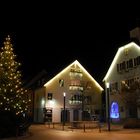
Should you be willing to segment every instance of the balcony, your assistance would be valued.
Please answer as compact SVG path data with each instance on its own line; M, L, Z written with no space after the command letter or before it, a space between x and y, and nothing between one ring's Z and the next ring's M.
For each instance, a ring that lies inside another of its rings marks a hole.
M77 68L71 68L70 72L82 73L81 69Z
M82 78L83 74L81 70L79 69L71 69L70 72L70 77L73 78Z
M69 104L74 105L81 105L82 103L82 95L76 94L74 96L73 94L69 101Z
M79 91L83 91L83 87L79 85L70 85L69 88L69 90Z

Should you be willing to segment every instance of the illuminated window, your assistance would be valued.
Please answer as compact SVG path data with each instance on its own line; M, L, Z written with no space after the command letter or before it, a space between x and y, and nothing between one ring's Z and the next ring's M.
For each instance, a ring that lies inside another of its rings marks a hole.
M110 118L115 118L116 119L120 117L119 114L119 107L117 102L112 102L110 112Z
M72 68L70 71L70 77L71 79L75 79L76 78L81 79L83 75L81 70L76 68Z
M80 80L71 80L70 83L70 85L80 86L81 85Z
M128 55L128 50L129 52L128 48L124 50L125 55Z

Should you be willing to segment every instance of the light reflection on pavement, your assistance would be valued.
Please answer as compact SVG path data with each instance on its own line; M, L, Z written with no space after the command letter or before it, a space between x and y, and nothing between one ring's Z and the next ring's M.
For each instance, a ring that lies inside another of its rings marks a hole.
M58 130L50 128L50 129L44 125L32 125L29 129L29 133L25 136L20 137L16 138L10 138L10 140L24 139L25 140L140 140L140 129L138 130L129 130L131 129L125 130L127 129L116 130L112 128L113 129L109 132L105 129L101 131L101 133L100 134L98 129L87 130L86 132L83 132L83 130L75 130L71 131L70 129L66 129L65 131L61 130ZM4 139L2 140L6 140L8 139Z

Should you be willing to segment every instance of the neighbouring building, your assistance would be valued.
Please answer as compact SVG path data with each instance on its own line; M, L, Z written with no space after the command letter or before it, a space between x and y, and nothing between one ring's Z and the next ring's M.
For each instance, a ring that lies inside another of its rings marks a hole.
M47 72L44 70L43 70L40 72L32 78L28 80L26 80L25 84L24 82L24 87L29 90L27 90L28 92L28 99L32 101L31 102L29 106L29 110L28 111L30 116L33 122L34 118L34 105L35 91L39 89L44 85L47 78Z
M101 98L103 89L95 80L77 60L76 60L64 69L50 80L43 85L45 86L35 91L34 118L34 122L61 122L65 120L67 122L77 121L84 120L89 120L91 115L99 115L101 111L102 103Z
M106 106L107 118L109 114L110 116L110 118L115 120L120 120L131 117L136 117L140 118L140 107L139 109L140 104L139 100L140 96L140 91L139 84L136 90L134 87L138 84L140 83L140 46L133 42L131 42L119 48L103 80L106 86L105 85L106 97L106 103L110 102L108 103L110 104ZM133 105L136 105L135 108ZM135 101L135 103L133 102L131 101ZM133 92L132 93L132 94L129 93ZM132 106L131 104L129 103L132 103ZM109 113L108 111L109 109Z

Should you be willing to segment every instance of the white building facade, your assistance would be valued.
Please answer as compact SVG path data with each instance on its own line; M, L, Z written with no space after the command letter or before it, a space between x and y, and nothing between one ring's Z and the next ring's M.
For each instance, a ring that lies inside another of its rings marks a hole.
M109 113L110 117L116 119L124 119L130 117L131 117L131 113L133 113L133 110L130 110L124 102L121 97L122 90L124 85L129 89L129 88L133 83L137 81L138 83L140 80L140 47L136 44L133 42L119 48L114 58L108 71L103 80L103 82L109 87L105 86L106 96L106 103L110 102L108 103L110 104L106 106L107 118ZM137 107L137 117L140 118L140 110L138 106ZM116 109L116 111L113 115L113 110L114 112ZM109 95L109 100L108 98Z
M100 114L101 106L102 103L101 98L102 93L103 89L94 79L77 60L76 60L64 69L44 85L44 87L35 92L35 102L34 121L37 122L63 122L65 118L65 122L79 121L84 119L85 120L89 119L91 114Z

